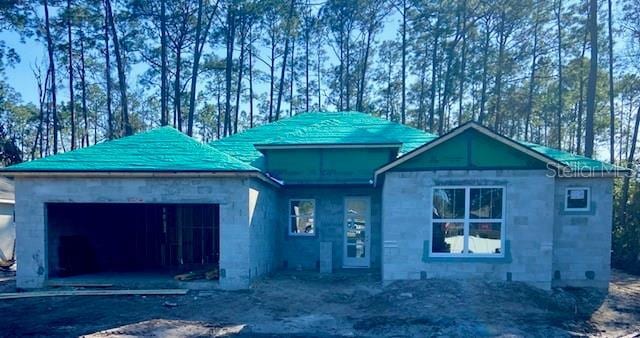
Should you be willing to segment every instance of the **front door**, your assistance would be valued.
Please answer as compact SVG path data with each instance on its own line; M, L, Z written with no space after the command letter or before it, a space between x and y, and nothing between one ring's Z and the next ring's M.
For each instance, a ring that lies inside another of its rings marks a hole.
M370 228L370 197L346 197L344 203L344 238L343 265L346 267L370 267Z

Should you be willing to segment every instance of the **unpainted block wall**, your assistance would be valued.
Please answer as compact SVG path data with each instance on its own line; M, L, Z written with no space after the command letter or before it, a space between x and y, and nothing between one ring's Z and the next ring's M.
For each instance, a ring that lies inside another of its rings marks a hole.
M522 281L547 289L551 287L554 208L554 179L547 176L548 172L544 170L493 170L479 171L458 170L452 171L418 172L390 172L385 175L382 198L383 206L382 222L383 226L383 280L431 278L478 278L500 280L507 280L509 275L513 281ZM482 259L475 261L465 258L458 261L451 259L439 261L423 261L422 257L426 240L431 242L432 194L432 187L442 185L500 185L505 187L506 201L505 228L506 240L510 242L511 261Z
M360 187L290 187L281 189L281 206L276 212L280 215L277 235L281 262L287 262L287 269L317 270L320 257L320 242L331 242L333 247L332 258L333 269L339 269L343 267L344 217L344 197L366 196L371 198L371 246L370 250L371 256L370 268L380 269L381 261L381 190L376 188ZM315 199L316 207L315 216L316 236L289 236L288 231L289 199Z
M250 250L250 276L252 279L272 272L278 268L278 251L276 244L277 228L279 224L279 215L276 211L280 209L280 201L278 197L278 192L272 187L258 180L251 180L249 186L249 212Z
M213 203L220 204L220 266L225 272L220 281L221 287L229 289L248 287L251 279L250 273L249 230L249 179L238 178L16 178L16 224L18 245L16 254L19 261L17 275L17 287L22 288L38 288L43 286L47 277L46 202L118 203Z
M610 269L613 198L613 178L557 178L555 192L555 221L553 263L554 276L553 285L558 286L595 287L607 287L610 279ZM591 191L591 210L582 212L565 211L565 195L567 187L588 187Z
M0 259L8 259L12 258L13 249L14 245L15 233L15 226L13 221L13 217L14 205L7 203L0 203Z

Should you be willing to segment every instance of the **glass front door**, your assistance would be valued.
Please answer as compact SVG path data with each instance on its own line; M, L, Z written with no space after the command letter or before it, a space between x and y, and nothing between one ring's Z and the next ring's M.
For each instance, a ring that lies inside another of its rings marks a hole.
M344 244L343 265L346 267L369 267L370 263L370 197L346 197L344 204L345 219L344 222Z

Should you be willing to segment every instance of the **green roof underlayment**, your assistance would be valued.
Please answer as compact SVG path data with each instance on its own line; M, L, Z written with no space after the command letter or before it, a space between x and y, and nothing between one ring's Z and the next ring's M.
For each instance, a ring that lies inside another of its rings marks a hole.
M397 171L418 170L439 170L444 169L451 170L458 169L462 170L493 169L546 169L546 163L508 145L494 139L474 129L468 129L454 137L393 168Z
M401 155L437 139L436 136L411 127L388 121L368 114L355 112L312 112L301 114L248 130L205 145L170 127L162 127L131 136L5 168L3 172L100 172L109 171L132 172L197 172L268 171L265 155L256 149L256 145L299 147L298 151L307 151L313 153L308 164L292 157L280 164L272 164L274 160L286 158L286 150L262 150L266 153L279 154L269 160L269 167L276 168L281 174L292 175L300 182L319 180L324 181L334 176L335 182L366 181L372 174L365 173L370 167L377 166L388 156L391 163L397 153ZM471 157L461 155L467 153L468 143L454 144L450 142L443 143L438 155L421 164L430 168L471 164L477 167L487 168L491 167L538 166L538 162L502 144L496 145L487 140L472 146ZM610 171L625 171L624 168L574 154L530 143L519 143L543 155L566 165L575 170ZM334 153L328 150L333 145L361 145L364 147ZM322 161L320 167L308 168L313 161ZM375 145L401 145L399 150L395 147L371 147ZM317 149L300 149L306 145L318 145ZM367 161L363 160L367 153L376 153ZM288 167L290 162L299 163L300 167Z
M102 143L93 146L7 167L6 171L22 171L26 172L39 171L63 171L96 172L116 171L121 172L207 172L230 171L257 171L257 169L245 163L207 145L201 143L171 127L162 127L134 135Z
M254 145L301 145L316 144L323 145L346 144L384 144L401 143L400 153L405 153L414 149L429 141L434 140L436 136L411 127L388 121L365 113L353 112L309 112L287 118L233 135L210 143L210 145L254 166L265 169L264 156L256 149Z
M574 171L582 170L583 171L597 171L614 172L627 171L628 169L586 157L555 149L532 143L517 141L521 144L539 153L551 158L568 166Z

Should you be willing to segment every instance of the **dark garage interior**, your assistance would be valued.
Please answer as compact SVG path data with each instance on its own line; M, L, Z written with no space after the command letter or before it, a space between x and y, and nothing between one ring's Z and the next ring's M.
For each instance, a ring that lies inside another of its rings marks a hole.
M49 203L47 207L48 266L50 277L58 277L107 272L157 272L174 274L200 269L217 270L219 259L219 204L127 204L105 203Z

